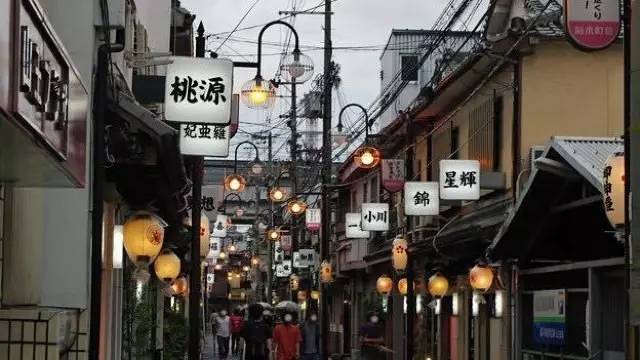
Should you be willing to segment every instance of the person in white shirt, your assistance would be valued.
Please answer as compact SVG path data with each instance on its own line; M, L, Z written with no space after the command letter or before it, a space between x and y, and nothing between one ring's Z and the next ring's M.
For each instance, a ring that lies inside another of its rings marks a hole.
M213 347L213 351L215 352L217 347L216 343L217 339L217 328L218 324L217 320L219 315L218 314L215 310L211 313L209 320L211 326L212 332Z
M216 321L216 333L218 345L218 351L219 359L223 360L227 358L229 351L230 329L230 319L228 315L226 310L222 309L220 312L218 317Z

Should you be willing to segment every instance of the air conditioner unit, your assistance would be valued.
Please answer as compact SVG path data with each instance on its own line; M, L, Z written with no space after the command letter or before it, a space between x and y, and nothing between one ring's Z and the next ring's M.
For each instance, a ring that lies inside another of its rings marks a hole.
M535 160L542 156L545 150L545 146L532 146L529 151L529 168L532 172L535 167Z

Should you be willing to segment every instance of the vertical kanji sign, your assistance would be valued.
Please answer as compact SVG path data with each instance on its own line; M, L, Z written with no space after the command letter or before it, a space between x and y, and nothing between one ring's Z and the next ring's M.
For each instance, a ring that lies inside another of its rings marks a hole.
M361 208L362 224L362 230L369 231L387 231L389 228L389 203L363 203Z
M565 28L570 40L573 45L582 50L599 50L607 47L617 39L620 29L620 1L616 0L564 0L564 14Z
M362 217L361 213L346 213L345 218L346 229L345 234L346 238L369 238L370 234L369 231L362 230Z
M382 184L385 189L390 192L394 193L402 190L405 180L405 171L404 160L398 159L382 159Z
M446 200L478 200L480 197L480 163L476 160L440 160L440 198Z
M310 231L317 231L320 229L321 225L321 210L317 208L307 208L305 214L305 218L306 228Z
M194 58L189 57L171 57L172 63L167 66L165 89L165 99L164 108L166 121L219 125L228 126L231 120L231 109L233 82L233 62L228 59Z
M439 184L436 182L406 182L404 188L404 193L405 215L414 216L431 216L439 214Z

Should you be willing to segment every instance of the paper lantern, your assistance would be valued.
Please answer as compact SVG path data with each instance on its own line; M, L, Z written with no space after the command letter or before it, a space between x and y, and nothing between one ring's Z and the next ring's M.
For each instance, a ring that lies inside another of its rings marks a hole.
M397 285L399 293L404 296L405 295L407 294L408 290L407 279L405 278L403 278L399 280Z
M224 181L224 186L227 191L238 192L236 193L241 192L245 190L246 184L246 179L242 176L238 174L231 174L226 177Z
M331 264L326 260L325 260L321 263L320 270L320 278L322 283L329 283L333 281L333 277Z
M403 272L406 268L408 261L408 255L407 251L408 247L408 244L405 238L401 236L397 236L394 240L392 244L392 264L395 270L399 272Z
M188 292L188 283L187 279L183 276L180 276L175 280L171 286L173 293L177 296L183 296L187 294Z
M163 245L164 233L164 223L155 215L149 212L141 211L136 213L128 219L123 226L123 237L125 250L131 261L135 263L138 268L144 268L150 264L159 254Z
M371 146L361 146L354 154L354 160L356 164L359 168L368 169L373 168L378 165L381 159L380 151L376 148Z
M428 283L428 290L431 295L435 297L442 297L446 295L449 287L449 283L447 278L441 273L437 272L429 278Z
M392 279L388 276L386 275L382 275L377 279L376 283L376 287L379 294L384 296L388 296L391 292L393 288L393 283Z
M177 278L180 272L180 259L176 256L174 252L168 249L164 249L154 262L154 266L155 272L158 278L166 282L170 282Z
M603 200L605 212L609 221L614 228L618 228L624 225L625 219L625 164L623 148L621 146L608 158L605 164L603 174Z
M471 269L469 273L469 280L472 287L476 290L486 291L490 288L493 282L493 269L487 266L478 264Z
M316 290L312 290L310 296L313 300L319 300L321 295L320 291Z

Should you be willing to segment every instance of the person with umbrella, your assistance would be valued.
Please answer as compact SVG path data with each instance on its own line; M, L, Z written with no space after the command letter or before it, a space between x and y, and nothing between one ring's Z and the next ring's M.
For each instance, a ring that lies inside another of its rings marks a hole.
M275 360L295 360L300 358L300 344L302 340L300 331L297 325L293 324L294 314L290 309L285 309L283 317L283 323L277 325L273 331L272 342L272 352L274 355Z

